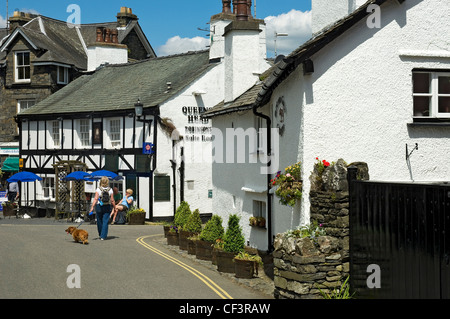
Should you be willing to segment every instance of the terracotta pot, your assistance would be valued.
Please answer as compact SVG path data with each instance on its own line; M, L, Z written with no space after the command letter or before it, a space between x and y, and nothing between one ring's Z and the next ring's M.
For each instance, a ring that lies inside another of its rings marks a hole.
M229 273L234 273L235 271L234 258L236 254L232 252L228 252L221 250L217 250L216 253L217 266L217 270L220 272Z
M205 241L201 240L197 240L195 244L196 244L196 257L197 259L211 261L212 259L213 244L210 242Z

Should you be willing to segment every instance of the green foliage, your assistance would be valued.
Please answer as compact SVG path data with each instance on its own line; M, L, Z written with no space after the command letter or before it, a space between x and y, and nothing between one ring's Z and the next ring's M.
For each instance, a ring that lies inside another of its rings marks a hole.
M301 200L302 196L301 164L300 162L286 168L284 174L280 170L277 174L275 178L271 180L271 186L278 186L275 191L275 195L279 198L280 204L293 207L296 203L296 202Z
M215 243L217 239L222 239L225 231L222 225L222 219L221 217L217 215L213 215L211 219L207 222L204 228L200 234L200 239L208 242Z
M224 236L224 251L237 253L243 250L244 248L245 241L244 237L242 233L242 229L239 224L240 219L241 218L234 214L229 217L228 226L226 232Z
M192 233L196 233L197 234L201 232L202 230L202 222L200 216L199 210L197 208L189 217L186 223L183 228L183 229Z
M350 285L348 281L349 281L350 276L348 276L340 288L336 288L330 293L325 292L318 288L320 292L320 293L324 299L352 299L355 293L351 294L350 291Z
M175 215L174 222L173 224L178 227L184 227L188 220L190 215L192 214L190 208L189 204L187 202L183 201L177 209Z

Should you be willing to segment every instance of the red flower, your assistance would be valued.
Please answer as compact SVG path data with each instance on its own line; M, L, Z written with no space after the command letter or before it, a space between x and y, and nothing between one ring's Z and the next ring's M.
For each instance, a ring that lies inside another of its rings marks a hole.
M329 167L330 165L330 163L325 160L322 161L322 162L325 167Z

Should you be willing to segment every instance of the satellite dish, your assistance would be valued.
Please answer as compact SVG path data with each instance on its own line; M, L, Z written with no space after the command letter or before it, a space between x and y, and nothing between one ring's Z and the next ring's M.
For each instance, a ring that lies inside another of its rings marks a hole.
M285 57L284 55L278 55L275 59L274 63L276 64L282 61Z

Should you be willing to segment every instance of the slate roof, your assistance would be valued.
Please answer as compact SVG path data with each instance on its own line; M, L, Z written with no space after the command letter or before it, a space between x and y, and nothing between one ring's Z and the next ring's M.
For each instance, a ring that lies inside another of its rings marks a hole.
M83 41L81 40L76 28L68 26L67 22L58 20L43 16L37 16L23 26L19 27L12 32L10 36L2 39L1 46L2 50L8 44L8 40L18 32L22 33L36 46L46 52L34 61L37 62L49 62L67 64L75 67L81 70L87 70L87 55L84 46L88 46L96 42L96 27L101 27L118 30L118 37L120 44L134 28L140 28L138 21L133 21L125 28L117 28L117 22L111 22L92 24L82 24L79 30L81 34ZM152 52L152 57L156 56L147 39L146 44Z
M145 108L157 106L171 98L216 64L209 64L209 51L188 52L190 53L151 59L139 62L117 65L107 65L90 74L83 75L32 108L22 112L18 116L23 118L41 115L85 113L134 110L134 105L139 97ZM167 82L171 82L171 90L167 88Z

